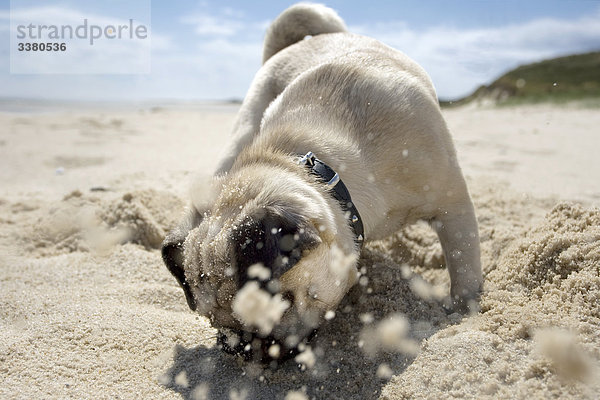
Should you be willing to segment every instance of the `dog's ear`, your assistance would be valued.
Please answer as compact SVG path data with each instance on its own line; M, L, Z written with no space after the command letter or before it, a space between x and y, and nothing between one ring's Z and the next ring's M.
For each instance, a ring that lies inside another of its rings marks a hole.
M180 224L167 235L162 244L162 257L165 264L170 272L177 280L184 292L188 305L192 310L196 310L196 303L189 285L185 277L184 266L184 262L183 245L188 234L192 229L200 224L202 218L200 214L196 211L194 207L190 207Z
M246 218L245 222L234 230L232 237L233 257L233 263L237 269L238 284L241 288L249 279L247 274L250 266L259 263L271 271L271 279L278 279L298 262L302 256L303 252L315 247L322 241L315 228L303 218L274 208L268 207Z

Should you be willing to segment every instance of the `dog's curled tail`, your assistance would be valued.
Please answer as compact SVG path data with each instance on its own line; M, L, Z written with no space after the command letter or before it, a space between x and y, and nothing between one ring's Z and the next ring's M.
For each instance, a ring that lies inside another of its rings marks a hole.
M314 36L319 34L341 32L347 31L344 21L332 9L320 4L303 3L299 3L290 7L281 13L271 24L267 30L263 50L263 64L273 55L283 49L303 39L309 35Z

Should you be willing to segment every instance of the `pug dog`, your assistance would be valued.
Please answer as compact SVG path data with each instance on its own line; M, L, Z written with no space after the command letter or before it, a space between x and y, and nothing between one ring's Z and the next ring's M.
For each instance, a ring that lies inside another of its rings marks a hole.
M264 43L263 62L237 115L230 144L220 162L210 184L200 186L180 225L168 234L162 246L163 261L182 287L190 308L209 318L213 326L220 331L219 342L225 350L254 359L275 358L293 354L298 345L315 331L327 313L334 310L357 280L357 259L364 241L384 238L419 219L429 221L439 236L451 282L450 296L455 310L463 310L478 299L482 285L478 228L473 206L448 128L442 116L434 87L425 71L406 55L371 38L347 32L345 24L333 10L322 5L301 3L288 8L269 26Z

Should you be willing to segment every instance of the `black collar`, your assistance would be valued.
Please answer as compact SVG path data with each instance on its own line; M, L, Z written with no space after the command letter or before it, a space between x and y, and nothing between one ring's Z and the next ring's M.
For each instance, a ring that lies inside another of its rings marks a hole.
M349 191L337 173L330 167L317 158L310 150L306 155L302 156L298 161L299 164L304 165L324 183L331 189L331 194L339 203L347 218L355 236L355 241L360 249L364 241L364 229L361 217L351 198Z

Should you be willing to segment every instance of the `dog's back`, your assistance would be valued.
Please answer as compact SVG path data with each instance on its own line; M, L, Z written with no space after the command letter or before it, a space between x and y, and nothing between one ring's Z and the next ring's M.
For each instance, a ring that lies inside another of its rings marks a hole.
M433 85L426 72L406 55L371 38L347 32L344 21L333 10L320 4L301 3L292 6L279 15L267 29L263 51L263 66L257 73L238 114L233 130L233 139L222 155L221 160L215 171L217 176L228 172L241 150L251 144L260 131L260 125L267 115L266 110L294 82L298 83L299 76L320 67L325 69L329 66L339 71L332 78L343 79L355 69L359 69L380 61L384 64L376 73L380 79L391 81L404 80L406 92L409 81L413 90L422 94L437 108L437 99ZM392 66L392 76L387 79L380 71L390 71L387 64ZM308 40L302 40L308 36L313 36ZM336 82L328 82L330 87Z

